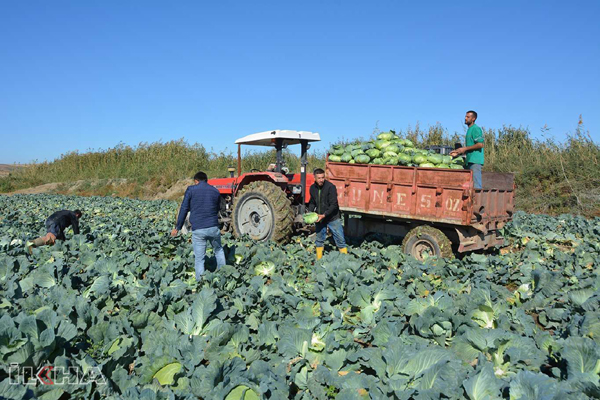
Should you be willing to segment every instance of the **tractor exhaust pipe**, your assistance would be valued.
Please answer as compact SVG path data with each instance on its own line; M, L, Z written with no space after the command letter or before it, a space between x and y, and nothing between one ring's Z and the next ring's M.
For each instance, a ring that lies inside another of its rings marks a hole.
M310 146L307 141L302 141L301 144L301 194L300 213L303 214L305 213L306 203L306 181L307 171L306 169L308 164L307 157L307 151Z
M241 144L238 144L238 156L237 169L238 177L241 176Z

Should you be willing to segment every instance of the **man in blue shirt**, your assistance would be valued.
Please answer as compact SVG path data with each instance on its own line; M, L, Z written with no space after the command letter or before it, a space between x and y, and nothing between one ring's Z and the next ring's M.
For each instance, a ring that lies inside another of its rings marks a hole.
M218 215L220 208L221 197L219 191L215 188L207 183L207 175L203 172L198 172L194 177L195 185L189 186L186 190L179 213L176 228L172 230L171 236L176 236L183 226L188 212L190 212L190 221L192 228L192 241L195 257L195 269L196 279L200 280L205 270L204 265L207 242L210 242L215 254L217 262L217 269L225 264L225 256L221 241L221 237L218 220Z

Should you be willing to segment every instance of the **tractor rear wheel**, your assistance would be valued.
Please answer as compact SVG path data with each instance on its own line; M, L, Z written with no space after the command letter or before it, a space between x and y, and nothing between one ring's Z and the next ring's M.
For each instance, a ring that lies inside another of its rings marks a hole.
M255 240L261 241L272 240L278 242L286 242L292 234L294 216L291 203L282 188L270 182L260 181L248 184L235 196L233 203L232 222L234 234L238 238L244 235L248 235Z
M452 247L451 242L447 236L440 230L426 225L421 225L410 230L403 240L402 245L403 252L414 257L418 260L423 261L431 256L435 256L447 258L453 257Z

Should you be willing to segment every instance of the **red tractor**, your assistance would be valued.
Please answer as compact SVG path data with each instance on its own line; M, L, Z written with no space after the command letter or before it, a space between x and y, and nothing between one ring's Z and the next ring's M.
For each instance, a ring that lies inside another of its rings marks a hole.
M307 151L310 147L310 142L320 141L320 134L302 131L276 130L253 134L237 140L238 154L237 177L234 176L235 168L229 168L230 178L210 179L208 183L219 190L223 199L220 218L223 231L232 231L236 237L248 235L255 240L271 240L283 242L289 239L294 230L303 226L302 216L305 212L309 197L308 187L315 182L312 174L307 175ZM241 174L241 145L249 145L274 147L276 151L276 162L265 171L252 170L248 173ZM299 174L290 174L284 164L282 152L288 145L301 144L301 170Z

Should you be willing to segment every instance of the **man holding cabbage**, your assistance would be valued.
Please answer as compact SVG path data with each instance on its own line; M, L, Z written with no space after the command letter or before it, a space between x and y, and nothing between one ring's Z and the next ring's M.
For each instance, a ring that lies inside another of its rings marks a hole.
M316 245L317 259L321 259L323 255L324 245L327 235L327 227L331 231L336 245L341 253L347 253L347 249L345 241L342 223L341 223L337 192L335 185L325 179L325 171L319 168L314 170L315 183L310 188L310 201L308 207L308 211L317 214L316 223Z
M482 189L482 167L484 163L484 139L482 129L475 124L477 117L477 113L471 110L466 113L465 120L465 124L469 127L467 131L465 143L467 147L461 147L449 153L453 158L466 153L466 158L467 168L473 171L474 189Z

